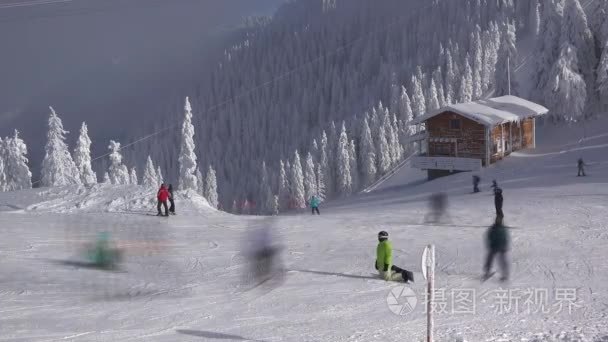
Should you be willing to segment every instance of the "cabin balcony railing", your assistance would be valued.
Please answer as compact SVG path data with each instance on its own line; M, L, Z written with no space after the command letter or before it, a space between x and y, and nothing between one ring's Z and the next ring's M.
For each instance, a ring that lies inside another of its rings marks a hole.
M429 156L424 154L412 157L411 162L412 167L424 170L437 170L460 171L479 171L482 166L482 160L475 158L466 158L442 156Z

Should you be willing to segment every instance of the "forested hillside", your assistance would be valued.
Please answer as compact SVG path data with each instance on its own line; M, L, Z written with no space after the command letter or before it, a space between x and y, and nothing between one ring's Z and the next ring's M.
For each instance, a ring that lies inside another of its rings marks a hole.
M488 96L500 96L509 92L535 100L551 109L553 121L587 120L602 115L608 96L608 7L607 1L553 0L432 0L294 0L286 3L270 18L248 18L241 28L231 34L222 57L198 75L199 83L171 105L174 109L133 131L133 140L124 142L122 150L127 165L143 170L151 157L166 181L176 183L178 178L183 97L189 96L192 103L193 143L200 178L212 168L216 170L220 207L240 213L269 213L303 205L314 193L323 198L346 196L373 182L416 149L407 139L416 130L407 123L413 118L450 103L465 102ZM525 77L513 77L524 60L532 66ZM109 164L110 159L93 167L101 176ZM525 51L518 51L519 41L532 42ZM517 81L526 82L526 87L520 87Z
M404 146L398 140L408 133L406 122L412 117L447 103L477 98L494 86L496 69L506 70L506 65L496 67L500 47L515 55L515 25L528 28L530 17L515 23L516 11L529 14L532 3L525 6L506 1L469 1L456 3L451 1L384 1L379 3L362 0L349 1L295 1L287 3L271 18L251 19L240 32L240 39L227 50L210 77L203 79L196 91L194 105L197 148L203 165L210 164L217 168L221 203L230 206L233 201L273 202L259 194L268 193L279 195L280 163L282 158L289 189L296 182L291 174L297 148L304 179L310 167L307 154L310 150L314 169L318 169L316 179L321 172L328 197L359 189L403 157ZM175 150L158 151L158 146L176 146L176 135L164 134L158 139L150 139L138 155L145 156L148 152L167 169L169 175L175 174ZM339 178L339 155L346 144L355 153L351 180ZM271 190L260 191L264 160L269 177ZM368 124L373 141L365 141L365 113L370 115ZM160 129L175 119L169 115L153 128ZM340 134L344 120L346 137L340 146ZM506 82L506 71L502 71L498 81ZM322 161L323 148L328 157L326 162ZM367 156L361 156L368 149Z

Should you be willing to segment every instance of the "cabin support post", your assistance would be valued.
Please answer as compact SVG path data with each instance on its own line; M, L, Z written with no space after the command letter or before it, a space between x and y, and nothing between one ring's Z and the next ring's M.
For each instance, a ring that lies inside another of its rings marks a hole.
M519 133L519 138L520 144L519 148L522 149L523 149L525 145L524 142L523 128L524 126L522 121L518 121Z
M501 131L501 137L500 141L501 145L501 157L504 157L505 155L505 143L504 128L504 124L502 124L500 125Z
M485 165L487 168L490 164L491 159L490 159L491 139L490 128L486 127L485 128L485 149L486 147L485 155L486 153L485 160Z
M536 118L532 118L532 148L536 148Z
M512 130L513 126L512 128L513 123L511 122L508 123L509 131L509 153L512 153L513 151L513 147Z

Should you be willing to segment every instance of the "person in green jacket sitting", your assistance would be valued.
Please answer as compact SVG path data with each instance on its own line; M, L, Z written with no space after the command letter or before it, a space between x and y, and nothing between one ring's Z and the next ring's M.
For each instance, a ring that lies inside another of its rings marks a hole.
M495 223L487 230L486 241L488 252L484 266L484 280L488 279L494 273L491 273L492 264L495 256L498 256L499 265L503 274L499 280L504 281L508 280L509 274L509 267L507 261L507 253L510 247L510 243L509 234L506 227L503 224L503 220L502 216L498 215L495 220Z
M379 231L378 238L379 242L377 246L375 268L386 281L403 279L405 282L414 281L413 274L412 272L405 270L392 264L392 244L388 240L388 233L385 231Z
M317 196L313 195L310 200L310 204L312 211L312 215L316 214L314 213L316 212L319 216L320 214L319 209L318 209L320 202L319 198Z

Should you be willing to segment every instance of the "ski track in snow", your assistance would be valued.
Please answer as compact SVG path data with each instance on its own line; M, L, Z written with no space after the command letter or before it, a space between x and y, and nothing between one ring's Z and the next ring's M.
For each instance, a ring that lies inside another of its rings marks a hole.
M473 289L477 310L472 314L436 314L436 341L531 341L607 341L608 331L608 212L608 135L588 133L594 138L568 144L562 139L541 141L537 150L520 152L481 172L483 193L471 194L470 172L428 182L421 181L422 173L404 167L374 190L349 199L327 203L320 216L311 217L306 210L269 219L260 217L239 217L211 211L197 198L177 202L179 215L166 218L143 215L149 208L149 200L132 200L126 191L103 187L91 190L45 189L0 194L0 341L224 341L422 341L426 330L422 304L425 284L420 271L422 249L431 242L437 246L436 287L445 293L448 306L452 290ZM250 228L272 225L285 248L282 257L288 271L282 287L245 290L241 281L248 264L243 245ZM499 283L498 274L484 283L479 282L484 255L483 236L493 217L493 200L488 187L494 177L505 190L505 214L512 238L511 267L512 277L509 283ZM410 285L420 300L414 312L402 317L392 314L385 301L391 289L404 284L386 282L376 277L373 267L377 230L389 230L394 247L394 263L415 272L416 282ZM573 313L497 313L495 294L502 289L515 291L546 288L550 297L547 305L555 304L552 292L562 288L577 289L576 307ZM110 272L67 266L60 262L76 259L83 245L104 229L126 247L125 272ZM424 223L428 194L441 190L449 192L449 218L439 225ZM576 177L576 160L580 155L591 165L589 178ZM136 198L146 198L145 191L134 188Z

